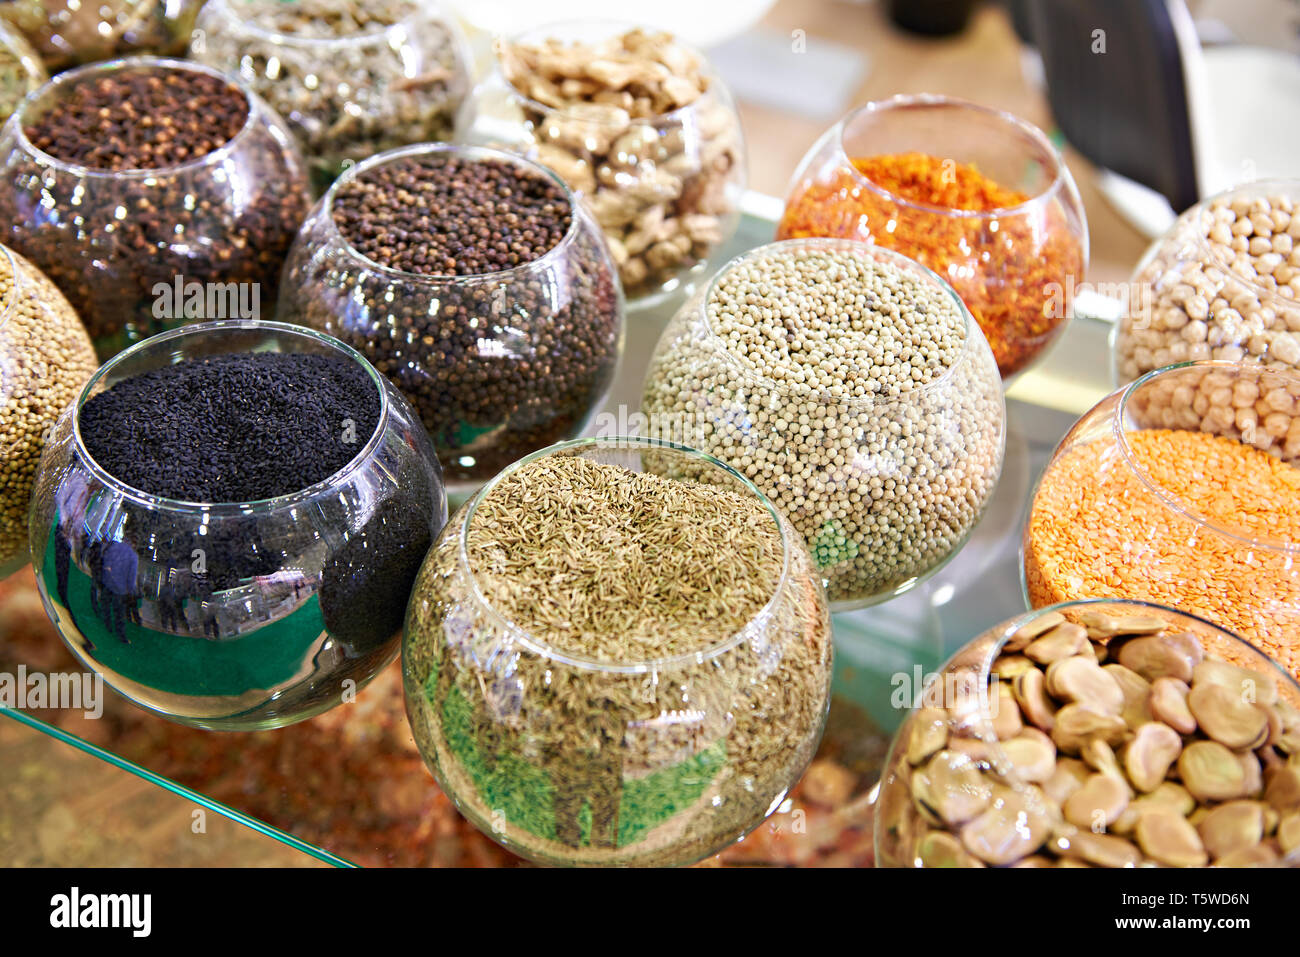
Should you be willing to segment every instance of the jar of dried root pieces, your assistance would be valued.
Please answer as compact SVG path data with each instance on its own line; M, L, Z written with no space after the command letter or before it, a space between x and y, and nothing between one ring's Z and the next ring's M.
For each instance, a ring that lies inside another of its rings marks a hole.
M500 474L454 517L427 557L408 606L403 655L407 708L417 746L458 809L485 833L517 853L539 862L568 865L665 865L695 862L735 841L762 822L799 778L818 745L828 709L831 657L829 616L822 589L802 540L755 486L715 460L692 450L644 438L575 441L535 453Z
M686 285L706 269L709 258L734 232L746 179L745 151L739 119L729 93L702 55L669 33L600 22L551 25L496 43L497 70L480 85L463 115L458 136L472 143L518 148L559 174L588 201L611 246L627 299L645 305Z

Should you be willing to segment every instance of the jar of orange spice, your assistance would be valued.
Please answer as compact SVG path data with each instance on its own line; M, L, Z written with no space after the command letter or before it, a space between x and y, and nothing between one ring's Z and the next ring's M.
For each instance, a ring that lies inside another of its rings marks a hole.
M892 248L928 266L951 284L983 328L1004 379L1024 370L1055 338L1068 318L1073 289L1083 280L1088 254L1087 223L1075 183L1058 152L1039 129L1009 114L943 96L909 95L867 104L851 113L824 134L805 157L795 175L777 235L779 239L820 236L860 239Z

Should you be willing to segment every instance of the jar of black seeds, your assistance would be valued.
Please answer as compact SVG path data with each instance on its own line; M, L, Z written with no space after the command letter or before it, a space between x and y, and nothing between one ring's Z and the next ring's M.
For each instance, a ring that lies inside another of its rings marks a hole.
M0 133L0 217L7 243L31 260L58 285L82 317L102 360L154 333L200 320L255 319L273 316L276 281L291 243L310 205L304 167L284 123L253 92L214 70L194 63L150 57L136 57L83 67L60 75L23 103Z
M354 167L338 179L308 218L291 252L281 284L279 318L328 332L359 350L405 394L432 435L451 490L470 490L519 457L580 433L610 387L622 347L623 300L615 266L597 225L565 184L552 173L521 157L491 149L428 144L387 152Z
M994 356L984 336L957 294L931 270L891 250L851 240L811 239L771 243L735 258L681 309L662 334L644 381L642 407L650 434L701 449L736 468L765 492L803 535L837 612L888 600L933 574L963 546L983 514L1000 476L1005 448L1005 404Z
M34 486L30 543L38 587L59 633L76 657L134 703L180 723L224 731L282 727L349 700L397 654L403 614L418 568L448 515L440 470L430 441L408 403L362 356L338 341L310 330L273 322L226 321L193 325L161 334L122 353L100 368L55 426Z

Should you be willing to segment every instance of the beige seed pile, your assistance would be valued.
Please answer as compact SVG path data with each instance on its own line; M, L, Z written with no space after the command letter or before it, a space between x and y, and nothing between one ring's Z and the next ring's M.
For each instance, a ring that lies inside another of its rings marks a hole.
M90 340L72 307L60 292L36 267L15 253L0 248L0 453L0 574L27 560L27 513L34 477L44 445L46 431L75 398L98 365Z
M778 589L780 550L771 513L750 496L586 460L553 456L531 463L505 479L480 502L467 532L466 549L492 612L473 599L456 547L465 512L455 515L425 561L410 602L403 655L408 707L416 743L461 811L499 840L537 860L568 864L673 864L693 862L733 841L758 823L807 766L819 741L829 699L831 653L829 613L816 573L788 523L784 533L793 543L786 585ZM568 665L523 643L500 622L505 613L553 649L626 664L669 653L707 650L744 625L743 640L721 652L667 667L625 672ZM502 796L539 779L546 784L526 816L500 813ZM680 460L644 454L643 463L660 474L680 472ZM447 718L455 701L468 702L469 717L459 724ZM629 837L620 827L639 820L646 828ZM589 814L589 834L583 838L578 820Z
M847 244L812 242L768 246L727 269L705 296L684 308L663 336L644 385L644 409L655 432L718 456L757 484L805 537L833 601L853 604L892 590L933 569L959 547L982 513L1001 471L1005 409L996 365L979 332L942 288Z
M499 613L555 650L611 662L643 662L704 650L730 637L763 608L775 591L782 569L782 545L772 514L756 500L710 485L691 485L648 473L638 473L581 457L547 457L502 479L476 508L467 543L471 567Z
M1134 279L1143 308L1133 308L1122 321L1116 342L1117 369L1121 381L1130 381L1149 371L1182 361L1212 359L1235 361L1246 359L1300 369L1300 219L1293 196L1280 191L1264 192L1247 187L1186 211Z
M881 804L889 824L885 852L899 864L933 866L1240 866L1273 864L1300 848L1300 691L1255 655L1247 666L1227 662L1216 651L1245 652L1218 633L1177 630L1162 614L1076 610L1043 613L1010 635L989 670L996 682L979 672L994 640L991 631L955 663L943 689L987 688L987 707L974 695L928 689L939 698L914 711L900 734Z

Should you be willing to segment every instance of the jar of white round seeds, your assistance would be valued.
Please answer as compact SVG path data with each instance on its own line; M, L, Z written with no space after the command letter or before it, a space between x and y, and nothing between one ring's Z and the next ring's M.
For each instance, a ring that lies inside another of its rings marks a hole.
M1116 384L1123 385L1151 371L1180 362L1201 360L1260 361L1269 365L1300 368L1300 180L1270 180L1247 184L1210 198L1184 212L1166 234L1149 249L1134 274L1129 291L1129 306L1114 335L1113 353Z
M962 546L982 514L1000 475L1005 445L1005 405L993 353L975 321L952 289L930 270L893 251L850 240L808 239L773 243L731 260L678 314L661 337L644 385L643 408L651 434L704 450L730 464L762 489L805 537L836 611L865 606L900 594L937 570Z

